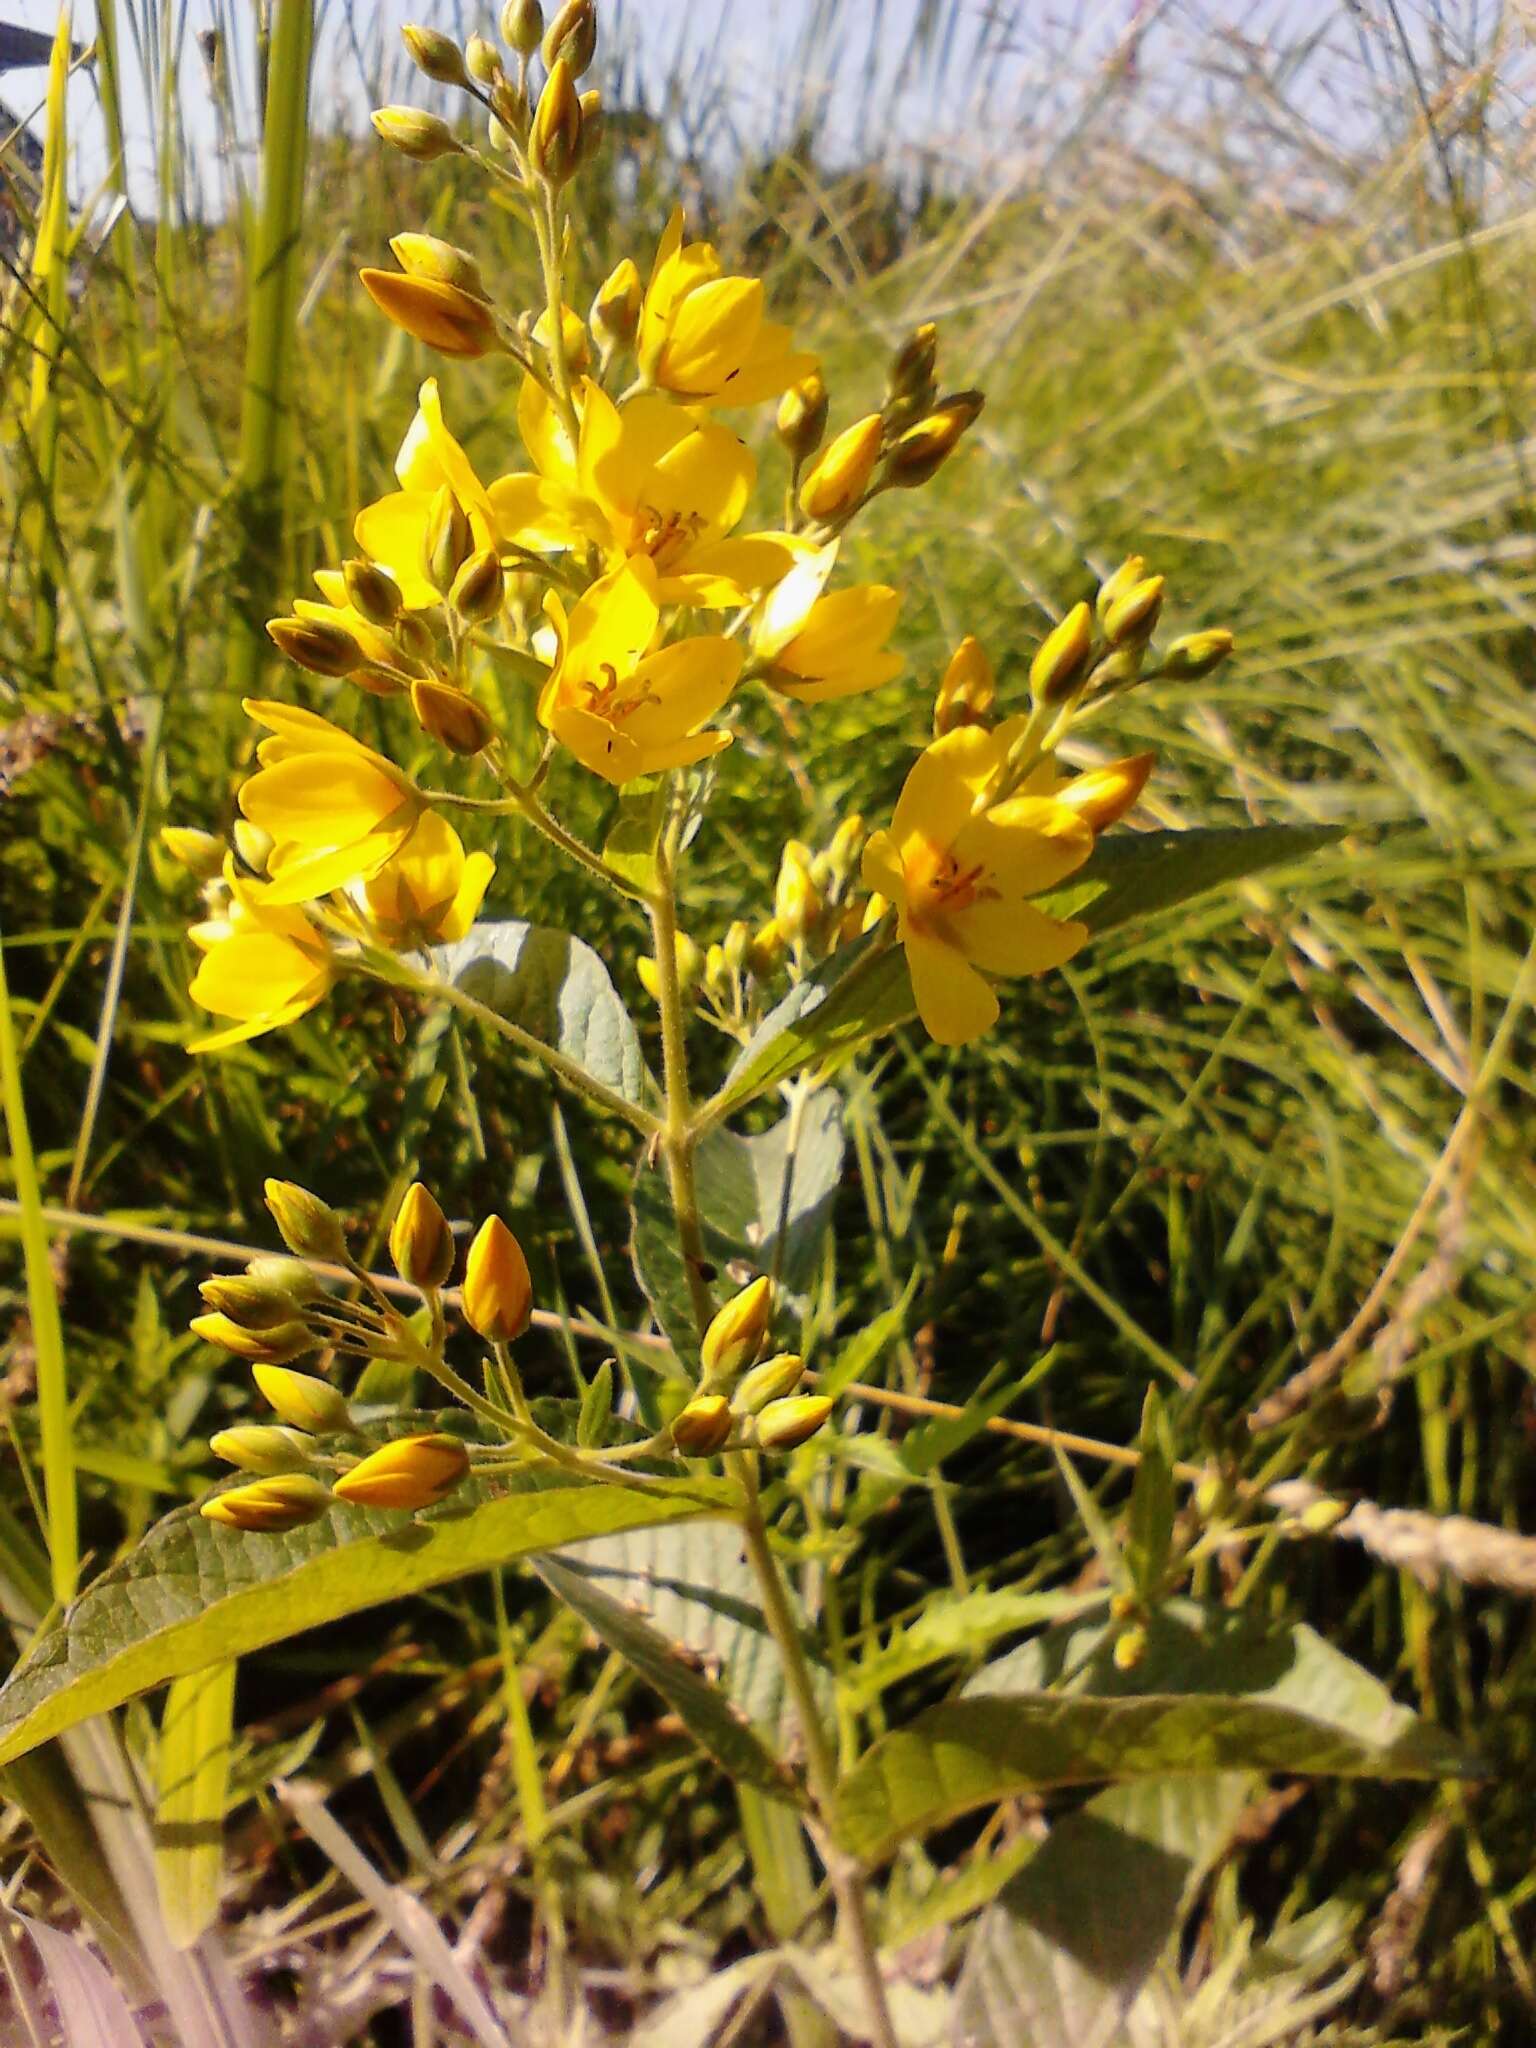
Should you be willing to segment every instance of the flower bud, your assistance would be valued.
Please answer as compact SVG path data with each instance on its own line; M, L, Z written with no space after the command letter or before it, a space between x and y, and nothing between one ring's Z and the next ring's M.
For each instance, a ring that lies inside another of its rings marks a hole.
M790 1395L803 1377L804 1361L798 1354L787 1353L774 1356L748 1371L735 1391L732 1404L738 1415L757 1416L771 1404Z
M1055 792L1055 801L1077 812L1095 834L1102 832L1128 812L1138 800L1156 763L1156 754L1147 752L1114 762L1080 775Z
M311 1439L303 1432L285 1427L269 1425L241 1425L216 1433L210 1440L210 1449L216 1457L244 1471L266 1475L301 1470L307 1463L312 1446Z
M526 138L530 118L526 90L522 84L503 78L491 89L492 114L489 126L489 135L493 147L505 151L511 149L514 140Z
M392 1225L389 1241L391 1258L400 1277L419 1289L439 1289L445 1284L454 1266L455 1248L450 1226L441 1208L426 1186L416 1181L407 1190Z
M1235 646L1234 635L1227 629L1215 628L1180 637L1168 646L1162 658L1161 672L1164 677L1175 680L1198 680L1211 673L1229 658Z
M454 685L430 679L419 679L410 685L411 706L424 732L452 753L467 758L482 752L495 736L495 729L489 717L473 698Z
M928 482L952 453L968 424L956 413L939 410L926 415L905 431L893 443L886 458L885 479L891 485L902 488L916 488Z
M458 1438L447 1434L426 1434L393 1440L367 1456L332 1483L334 1495L351 1505L368 1508L414 1510L430 1506L444 1498L467 1477L471 1465L466 1448Z
M829 1397L803 1394L771 1402L756 1417L756 1439L763 1450L789 1451L806 1442L822 1428L832 1413L834 1403Z
M819 458L801 486L798 503L807 520L828 523L849 516L862 498L878 462L884 425L879 414L870 414L838 435Z
M318 1520L330 1506L330 1490L319 1480L307 1474L293 1473L269 1477L227 1490L202 1502L199 1512L206 1519L248 1533L280 1534Z
M264 1254L247 1261L246 1278L258 1285L282 1293L297 1307L303 1307L321 1297L326 1290L305 1260L274 1254Z
M854 812L840 822L826 851L826 861L828 872L835 883L843 887L858 870L867 834L865 820L861 814Z
M728 992L730 983L730 971L727 964L723 945L713 941L706 949L704 965L703 984L709 995L717 1001L723 1001Z
M492 1216L482 1225L469 1250L461 1296L462 1314L471 1328L489 1341L511 1343L527 1328L532 1306L532 1286L526 1259L517 1238L498 1216Z
M192 1317L188 1328L203 1341L229 1351L247 1361L278 1365L318 1348L319 1341L302 1321L292 1319L267 1326L251 1328L222 1311Z
M345 1237L340 1219L330 1205L297 1184L269 1177L264 1184L265 1201L289 1250L301 1258L313 1258L333 1263L346 1263L347 1253Z
M426 619L415 614L403 612L395 622L394 637L397 654L407 661L415 664L430 663L435 657L437 644L436 636Z
M446 356L468 358L480 357L500 346L500 337L494 312L484 299L448 282L403 273L367 268L359 272L360 280L377 306L395 325Z
M238 859L250 873L259 876L264 875L275 843L271 835L244 818L237 818L231 828L231 840Z
M630 346L635 339L643 298L643 289L638 270L632 259L625 257L611 272L594 298L590 318L592 327L612 346Z
M606 116L600 91L591 89L580 94L581 123L580 138L580 164L591 163L601 149L606 133Z
M268 621L266 627L269 636L286 656L307 671L329 677L344 677L364 663L363 651L350 633L329 621L280 616Z
M573 175L580 158L582 113L570 66L564 58L558 58L550 69L535 111L529 142L530 159L536 172L555 186L563 185Z
M465 561L455 578L449 593L449 603L459 616L472 625L485 624L495 619L502 609L505 585L500 559L493 547L475 551Z
M990 662L975 636L967 635L956 648L947 666L936 695L933 725L935 738L966 725L985 726L996 701L996 682Z
M1032 660L1029 679L1032 696L1040 704L1059 704L1071 697L1087 671L1092 649L1092 616L1086 603L1081 602L1074 606L1045 639Z
M248 1331L270 1331L295 1320L295 1299L286 1288L247 1274L211 1277L199 1283L199 1295L208 1310L226 1317Z
M860 923L860 931L866 933L875 929L885 917L890 907L886 898L877 891L870 895L864 908Z
M567 365L573 374L578 374L586 369L590 361L587 330L579 316L568 306L563 306L561 312L560 337ZM533 339L551 357L554 328L550 312L546 309L539 317L533 328Z
M808 850L798 841L792 839L785 844L775 887L774 920L782 936L792 944L802 943L822 912L822 898L813 878Z
M538 47L544 28L542 11L538 0L506 0L501 10L499 26L503 40L521 56L530 57Z
M1300 1528L1307 1534L1316 1535L1327 1534L1350 1510L1345 1502L1331 1498L1322 1498L1313 1501L1303 1508L1298 1518Z
M211 833L194 828L168 826L161 829L159 837L167 852L199 882L212 881L222 872L225 853L225 843Z
M803 463L817 450L825 434L829 407L828 391L820 372L814 369L805 377L788 387L780 399L775 424L779 439L794 462Z
M416 161L430 161L449 153L460 153L461 145L447 123L438 116L411 107L389 106L372 112L372 124L382 140Z
M727 969L734 974L740 974L747 964L752 940L750 928L744 920L737 919L732 922L725 933L722 948Z
M471 526L450 485L443 483L435 492L422 533L420 564L424 576L440 593L447 594L475 544Z
M699 1394L690 1399L672 1421L671 1432L674 1445L683 1455L693 1457L709 1456L720 1450L729 1438L734 1424L729 1403L724 1396L716 1394Z
M542 55L546 68L552 72L559 61L566 64L573 78L581 76L591 65L595 52L597 29L594 0L564 0L543 36Z
M405 48L415 64L431 80L452 86L465 86L468 80L463 54L450 37L435 29L407 23L401 31Z
M487 297L479 264L472 254L441 238L417 232L402 232L390 238L390 247L403 271L413 277L450 284L482 300Z
M1112 1651L1113 1662L1119 1671L1127 1673L1135 1670L1144 1660L1148 1645L1147 1631L1144 1625L1137 1623L1123 1630L1116 1636Z
M351 1421L348 1403L339 1390L318 1376L296 1372L274 1364L256 1363L251 1370L259 1390L284 1423L312 1435L322 1435L349 1429Z
M1131 555L1100 586L1095 601L1096 616L1101 629L1105 625L1110 609L1127 592L1146 577L1146 564L1144 558L1138 555Z
M370 623L382 628L392 628L400 612L402 595L395 579L380 566L361 558L351 558L343 563L342 575L348 601L356 611Z
M485 87L491 86L501 74L500 57L494 46L488 39L476 33L470 35L465 46L465 67L471 80Z
M916 401L925 409L933 396L938 334L936 324L929 322L918 326L892 355L887 376L888 412L892 401Z
M1103 631L1111 646L1116 648L1129 644L1144 645L1154 630L1163 604L1165 579L1159 575L1140 580L1117 598L1107 609L1103 618Z
M1135 642L1116 648L1095 664L1090 679L1094 695L1098 697L1136 684L1140 677L1146 651L1143 643Z
M774 1305L772 1281L766 1276L758 1276L712 1317L701 1342L701 1358L707 1382L730 1385L759 1353L771 1323Z
M786 953L786 937L776 917L766 921L752 936L748 950L747 963L753 976L758 979L763 979L773 972Z

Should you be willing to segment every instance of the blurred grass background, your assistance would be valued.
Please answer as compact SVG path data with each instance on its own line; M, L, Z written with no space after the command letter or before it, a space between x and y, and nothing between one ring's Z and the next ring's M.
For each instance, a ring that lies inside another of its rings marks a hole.
M902 585L908 676L876 697L755 726L738 751L688 907L696 937L718 937L746 883L765 892L784 836L888 811L954 640L977 632L1015 695L1039 632L1132 549L1169 575L1178 629L1229 623L1241 652L1215 682L1132 694L1092 743L1159 751L1151 814L1165 824L1311 819L1355 828L1306 870L1209 898L1010 1000L1003 1031L958 1061L912 1038L878 1050L850 1088L854 1153L835 1236L845 1338L918 1276L907 1332L875 1369L910 1389L961 1402L993 1368L1024 1382L1009 1413L1127 1441L1150 1376L1169 1391L1182 1454L1311 1477L1344 1495L1530 1529L1533 1500L1531 1043L1533 502L1530 145L1517 15L1475 6L1245 18L1158 4L1044 31L1028 10L818 3L763 103L717 82L708 45L631 7L606 22L607 161L583 193L585 292L627 251L645 263L673 193L825 355L837 421L878 402L882 358L916 320L938 319L946 381L988 389L982 424L933 488L881 500L851 549L855 571ZM207 1433L245 1405L237 1375L185 1334L204 1237L266 1245L263 1176L307 1178L373 1233L418 1170L460 1217L499 1204L528 1231L545 1300L598 1303L586 1230L623 1313L637 1306L625 1259L623 1149L518 1072L477 1072L474 1046L342 992L323 1019L211 1062L186 1058L189 889L154 851L161 822L226 827L251 743L239 692L301 693L251 628L348 547L351 511L382 491L426 360L363 306L353 273L404 226L474 247L504 301L533 299L532 252L466 166L411 167L337 122L348 98L416 97L373 17L324 16L325 65L305 111L306 10L289 0L200 50L176 10L103 2L96 72L113 132L112 49L142 52L159 123L152 189L115 217L95 193L77 246L31 257L44 194L16 134L0 156L16 242L1 277L0 936L26 1125L51 1226L23 1274L16 1123L0 1193L0 1365L8 1514L61 1543L59 1457L79 1467L82 1550L98 1560L203 1481ZM1265 1545L1230 1589L1314 1624L1486 1752L1493 1775L1473 1792L1361 1786L1308 1791L1245 1856L1241 1897L1264 1923L1332 1900L1370 1963L1339 2012L1366 2037L1513 2039L1535 2024L1529 1832L1536 1672L1527 1602L1320 1543ZM277 1953L272 1818L248 1800L293 1743L352 1797L354 1825L388 1863L521 1912L499 1632L471 1588L265 1660L241 1679L247 1747L230 1851L235 1897ZM545 1765L590 1782L552 1838L575 1954L596 1985L739 1947L761 1923L746 1847L708 1774L648 1745L649 1709L609 1670L593 1699L565 1685L578 1646L516 1587ZM846 1475L865 1613L901 1612L950 1579L1054 1584L1086 1560L1048 1459L989 1437L959 1448L933 1494ZM599 943L631 998L639 935L527 840L503 841L492 909L574 926ZM442 368L448 414L485 475L515 464L512 389L482 364ZM1265 1397L1342 1338L1332 1394L1254 1439L1245 1421ZM259 185L250 151L260 90L289 188ZM360 698L337 715L409 746L391 708ZM188 96L224 142L183 148Z

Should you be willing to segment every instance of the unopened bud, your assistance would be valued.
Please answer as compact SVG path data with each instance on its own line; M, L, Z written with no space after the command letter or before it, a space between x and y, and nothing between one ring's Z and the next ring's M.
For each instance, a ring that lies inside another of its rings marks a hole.
M775 887L774 920L779 930L791 944L803 942L819 916L822 908L822 898L813 878L809 853L802 843L792 839L785 844Z
M503 605L505 585L501 562L493 547L476 551L467 558L455 578L449 593L449 603L459 616L472 625L488 623L498 617Z
M819 448L826 430L830 398L820 371L813 370L805 377L787 388L780 399L775 424L779 439L794 462L803 463Z
M612 346L629 346L635 338L643 299L643 289L638 270L632 259L625 257L611 272L595 296L591 311L591 325Z
M500 15L499 27L503 40L522 57L531 56L538 47L544 28L542 10L538 0L505 0Z
M1337 1525L1349 1511L1346 1503L1335 1499L1323 1498L1312 1502L1302 1509L1297 1519L1303 1532L1313 1535L1325 1534Z
M831 879L842 887L858 870L867 834L865 821L861 814L854 813L840 822L826 851L826 866Z
M487 1341L509 1343L521 1335L528 1323L532 1306L532 1285L526 1259L517 1238L499 1217L493 1215L482 1225L469 1250L461 1296L461 1307L466 1323Z
M776 917L769 919L753 934L748 948L747 963L753 976L758 979L763 979L773 972L786 953L786 936Z
M307 1474L293 1473L269 1477L229 1489L202 1502L199 1512L206 1519L248 1533L280 1534L320 1519L330 1505L330 1492L322 1482Z
M411 107L391 106L372 111L372 125L383 141L416 161L430 161L447 154L460 153L461 145L446 121L435 115Z
M434 1433L395 1439L367 1456L332 1483L335 1496L354 1506L383 1509L415 1510L430 1506L443 1499L467 1477L471 1465L463 1441L451 1435Z
M1101 629L1105 624L1110 610L1117 601L1146 576L1146 564L1144 558L1138 555L1131 555L1101 584L1095 599L1096 616Z
M1144 1625L1135 1624L1120 1632L1115 1639L1112 1652L1113 1661L1117 1669L1126 1673L1133 1671L1144 1661L1148 1645L1147 1631Z
M1094 695L1099 696L1132 686L1139 680L1146 652L1144 643L1137 641L1112 650L1094 666L1090 680Z
M394 1219L389 1238L390 1255L400 1277L419 1289L439 1289L445 1284L454 1266L455 1248L450 1226L439 1204L424 1185L416 1181L408 1188Z
M167 852L199 882L211 881L222 872L225 853L225 843L211 833L194 828L169 826L162 828L159 836Z
M464 86L468 81L463 54L457 44L445 34L434 29L414 24L406 24L402 29L402 39L409 55L420 70L433 81L453 86Z
M730 971L727 965L723 945L713 941L706 949L704 966L703 983L708 994L718 1001L723 1000L729 989Z
M352 635L343 628L328 621L279 616L268 621L266 627L269 636L286 656L307 671L329 677L344 677L359 667L364 661L363 651Z
M887 481L900 488L915 488L928 482L948 458L981 411L981 393L967 393L948 400L918 420L898 437L888 452L884 473Z
M725 933L722 946L726 966L733 974L740 974L747 964L752 941L751 930L744 920L737 919L732 922Z
M495 736L495 728L488 715L466 692L454 685L430 679L418 679L409 686L412 708L424 732L453 754L467 758L481 753Z
M322 1296L325 1290L318 1277L304 1260L276 1254L264 1254L247 1261L246 1278L257 1285L281 1292L297 1306L307 1305Z
M1147 752L1114 762L1080 775L1055 792L1055 801L1075 811L1095 834L1102 832L1126 814L1137 802L1156 763L1156 754Z
M555 186L563 185L573 174L580 160L582 112L571 69L565 58L558 58L551 68L539 98L530 134L530 157L535 171Z
M268 1326L250 1328L224 1312L210 1312L192 1318L189 1327L204 1342L220 1347L249 1362L279 1365L318 1348L318 1340L303 1321L291 1319Z
M704 957L695 941L687 933L676 931L674 949L679 993L685 1000L696 990L704 967ZM636 964L639 977L648 994L656 1001L660 1001L660 979L655 958L643 955Z
M825 1396L803 1395L770 1402L757 1416L755 1432L758 1444L765 1450L789 1451L806 1442L824 1426L833 1411L834 1402Z
M1030 690L1037 704L1059 704L1071 697L1087 671L1092 649L1092 615L1086 602L1075 605L1045 639L1032 660L1030 671Z
M700 1394L689 1400L672 1421L671 1432L674 1445L685 1456L709 1456L720 1450L729 1438L734 1424L729 1402L724 1396L716 1394Z
M1228 1489L1224 1479L1219 1473L1207 1472L1196 1485L1192 1498L1195 1513L1202 1522L1209 1523L1225 1503Z
M358 613L370 623L383 628L392 628L401 610L401 593L395 579L378 565L361 558L352 558L343 563L342 574L348 601Z
M826 449L800 487L799 500L801 511L809 521L827 523L847 517L862 499L879 459L883 428L881 415L872 413L840 433Z
M701 1342L701 1359L707 1381L730 1385L751 1362L762 1348L773 1315L773 1286L768 1276L758 1276L712 1317Z
M1175 680L1198 680L1210 674L1228 659L1235 647L1234 635L1227 629L1215 628L1180 637L1171 643L1162 657L1161 670L1164 677Z
M985 726L996 701L995 676L989 660L975 636L967 635L959 644L950 659L936 694L933 725L935 738L966 725Z
M351 1418L347 1401L338 1389L317 1376L293 1371L275 1364L257 1363L253 1367L253 1377L262 1395L285 1423L311 1435L323 1435L349 1429Z
M391 237L390 247L403 271L413 277L450 284L481 299L487 296L478 262L469 252L441 238L417 232L403 232Z
M435 657L437 643L435 635L427 620L415 614L403 612L394 624L394 640L397 653L410 663L429 663Z
M259 876L264 875L275 844L271 834L243 818L237 818L231 827L231 839L235 852L243 866L252 874Z
M449 591L474 545L471 526L450 485L444 483L436 489L423 530L420 557L422 573L435 589L444 594Z
M565 0L552 19L543 37L542 54L546 68L552 72L557 62L564 61L573 77L580 77L590 66L595 54L597 27L594 0Z
M265 1201L289 1250L302 1258L313 1258L334 1263L345 1263L347 1258L346 1240L340 1219L334 1210L320 1198L297 1184L269 1177L264 1184Z
M877 891L870 895L864 908L860 923L860 931L866 933L873 930L882 922L890 907L886 898Z
M788 1353L775 1356L748 1371L735 1391L732 1404L737 1413L756 1417L770 1404L790 1395L803 1377L804 1361L798 1354Z
M1130 644L1144 644L1155 628L1164 600L1165 579L1159 575L1141 580L1117 598L1104 614L1103 631L1112 648Z
M500 58L495 46L486 38L476 33L469 37L465 46L465 66L470 78L485 88L492 85L501 74Z
M266 1475L301 1470L307 1463L313 1446L310 1438L301 1431L274 1425L241 1425L215 1433L208 1447L216 1457L244 1471Z
M456 285L407 273L365 268L358 276L379 310L398 327L445 355L462 358L476 358L502 346L494 312L483 298Z
M896 350L891 359L887 376L888 414L892 402L916 401L919 407L926 409L933 395L938 335L936 324L930 322L918 326Z
M268 1282L248 1274L210 1277L199 1283L199 1295L208 1310L231 1320L252 1331L269 1331L294 1322L296 1303L292 1293L281 1285Z

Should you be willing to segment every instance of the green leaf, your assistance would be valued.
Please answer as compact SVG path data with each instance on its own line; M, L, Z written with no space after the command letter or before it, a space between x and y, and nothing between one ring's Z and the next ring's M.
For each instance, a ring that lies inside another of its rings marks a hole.
M613 1402L613 1366L611 1360L605 1359L599 1365L586 1387L581 1400L576 1432L577 1444L583 1448L599 1447L605 1443Z
M736 1059L712 1108L716 1115L724 1117L815 1060L851 1051L871 1037L895 1028L913 1014L913 1001L904 955L887 933L868 933L839 951L800 981L762 1021Z
M222 1872L223 1827L228 1790L236 1672L235 1662L226 1661L175 1680L169 1690L160 1730L157 1766L158 1799L155 1820L155 1860L159 1897L168 1935L176 1948L190 1948L213 1923L218 1913Z
M693 1664L669 1638L602 1588L595 1574L575 1563L547 1557L534 1561L533 1569L555 1595L583 1619L603 1643L623 1657L671 1706L697 1740L734 1780L745 1780L770 1796L792 1800L792 1785L739 1708L735 1707L723 1690Z
M1145 1397L1139 1443L1141 1459L1134 1476L1125 1560L1133 1587L1145 1602L1152 1604L1163 1585L1171 1551L1176 1506L1173 1470L1173 1448L1164 1411L1155 1386L1149 1386Z
M1270 868L1292 864L1340 840L1347 828L1343 826L1269 825L1126 833L1099 840L1087 864L1061 888L1035 899L1037 907L1055 917L1080 919L1097 936L1129 921L1172 908L1222 885L1234 883Z
M670 797L670 777L650 774L623 786L601 853L606 863L637 890L649 893L656 889L658 878L656 855Z
M1054 1786L1236 1770L1275 1770L1340 1776L1437 1777L1469 1774L1469 1760L1456 1742L1394 1702L1378 1680L1303 1626L1270 1630L1243 1614L1178 1601L1150 1617L1145 1658L1133 1672L1119 1672L1111 1655L1114 1631L1097 1622L1049 1631L977 1674L961 1698L938 1705L877 1742L840 1784L836 1826L847 1847L873 1864L907 1837L925 1832L981 1805Z
M7 1762L86 1718L164 1683L350 1614L497 1565L589 1537L657 1522L725 1514L733 1497L726 1483L705 1477L649 1480L644 1488L598 1484L545 1469L469 1481L441 1506L414 1517L337 1505L317 1522L281 1535L245 1534L208 1521L193 1508L178 1510L154 1526L134 1549L108 1569L32 1647L0 1692L0 1763Z
M717 1301L760 1273L775 1278L781 1306L794 1313L796 1300L811 1283L821 1252L842 1167L844 1144L841 1097L831 1089L819 1089L767 1133L745 1138L717 1126L706 1135L695 1152L695 1172L706 1260L723 1278ZM633 1200L633 1254L637 1275L660 1325L681 1358L696 1359L699 1343L664 1170L654 1163L641 1168Z
M635 1027L599 955L582 940L570 934L516 920L476 924L464 939L431 950L434 969L454 986L582 1066L594 1078L635 1105L642 1105L654 1088L643 1062Z
M911 1625L894 1631L887 1644L846 1668L840 1687L845 1702L862 1712L894 1683L948 1658L973 1657L998 1638L1049 1622L1061 1622L1103 1602L1101 1594L1074 1594L1063 1589L1035 1592L1004 1588L934 1596Z
M972 1936L957 1992L955 2035L978 2048L1045 2048L1070 2041L1074 2048L1107 2048L1178 1926L1206 1872L1225 1849L1258 1781L1249 1773L1152 1779L1113 1788L1054 1825L1042 1847L1008 1884Z
M898 1300L873 1320L856 1331L831 1364L817 1371L816 1390L829 1398L840 1394L851 1382L864 1381L887 1349L903 1333L909 1308L918 1286L919 1274L914 1270Z

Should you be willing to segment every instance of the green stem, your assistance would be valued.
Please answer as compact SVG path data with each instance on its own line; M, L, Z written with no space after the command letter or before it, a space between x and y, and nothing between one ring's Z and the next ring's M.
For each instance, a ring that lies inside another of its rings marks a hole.
M555 402L575 453L579 440L579 426L565 351L563 322L564 300L563 260L560 245L560 209L554 190L546 186L542 208L535 199L532 211L551 329L548 347L555 384Z
M660 1131L660 1144L695 1322L701 1338L715 1310L704 1271L705 1257L693 1162L696 1133L693 1127L680 977L678 972L675 868L679 836L675 819L668 819L657 853L658 884L649 903L656 963L663 1050L664 1115Z

